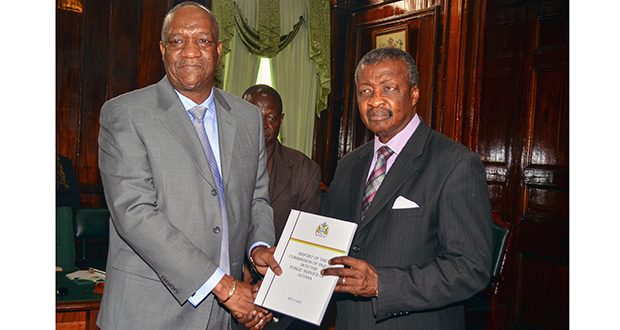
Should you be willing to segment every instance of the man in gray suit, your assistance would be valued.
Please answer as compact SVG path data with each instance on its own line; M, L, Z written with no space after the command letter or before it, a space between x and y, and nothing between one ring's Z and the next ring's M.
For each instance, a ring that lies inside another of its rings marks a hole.
M349 256L331 259L330 265L344 265L344 268L327 268L321 273L340 277L335 290L338 294L336 329L439 329L452 330L465 328L462 302L486 286L490 278L492 247L491 226L491 210L484 168L478 156L466 147L430 129L415 112L419 94L417 72L413 58L405 52L394 48L380 48L370 52L361 59L355 74L357 99L361 117L367 127L375 133L375 139L348 154L339 162L334 179L330 186L324 209L325 215L358 223Z
M246 253L262 273L270 266L278 275L282 272L273 257L275 239L272 210L269 204L265 146L261 112L251 104L212 86L221 51L216 18L209 10L199 4L188 2L174 7L164 18L160 48L167 75L157 84L119 96L105 103L101 111L99 142L99 165L108 206L111 212L111 225L106 286L97 323L103 329L233 329L231 314L250 329L261 329L272 316L253 304L253 286L240 281Z

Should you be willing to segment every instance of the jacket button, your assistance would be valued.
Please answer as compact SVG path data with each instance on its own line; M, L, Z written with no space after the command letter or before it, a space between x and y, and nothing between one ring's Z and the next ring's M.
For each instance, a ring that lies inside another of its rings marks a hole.
M358 245L354 245L352 248L353 252L359 252L360 248Z
M212 189L211 192L212 196L216 196L217 195L217 191L214 189Z
M219 234L221 230L219 227L215 227L214 229L213 227L213 231L215 234Z

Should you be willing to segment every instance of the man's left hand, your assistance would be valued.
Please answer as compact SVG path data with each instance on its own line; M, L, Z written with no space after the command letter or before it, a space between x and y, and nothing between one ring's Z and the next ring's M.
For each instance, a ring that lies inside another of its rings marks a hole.
M254 248L251 252L251 260L259 273L264 276L268 268L271 268L274 273L278 276L282 274L282 270L280 266L275 259L273 255L275 251L276 247L266 248L268 247L260 245Z
M378 283L378 279L376 271L374 267L365 261L347 256L342 257L336 257L329 260L329 265L344 265L344 268L327 268L320 271L323 276L339 276L334 292L350 293L356 296L373 297L377 296Z

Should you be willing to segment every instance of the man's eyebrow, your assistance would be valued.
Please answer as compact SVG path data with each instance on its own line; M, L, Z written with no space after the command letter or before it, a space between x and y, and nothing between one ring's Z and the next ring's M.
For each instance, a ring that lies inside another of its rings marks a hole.
M384 84L388 82L393 82L395 79L394 78L390 76L391 77L387 77L380 81L381 84Z
M380 81L379 80L379 85L381 85L385 84L389 82L394 82L395 80L395 79L391 77L388 77L384 79ZM374 84L367 82L360 82L358 85L359 87L364 86L374 86Z
M208 36L215 35L208 31L199 31L195 33L197 34L207 36ZM169 37L180 36L178 35L182 35L185 33L179 32L171 32L169 35Z

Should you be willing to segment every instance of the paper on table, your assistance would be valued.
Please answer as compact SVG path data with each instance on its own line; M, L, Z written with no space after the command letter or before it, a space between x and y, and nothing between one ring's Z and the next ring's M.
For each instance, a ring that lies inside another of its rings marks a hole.
M269 268L255 300L255 304L314 324L320 325L337 281L339 277L333 276L320 276L320 270L331 266L326 262L333 257L348 255L349 249L358 224L308 213L292 209L274 254L283 271L282 276L276 276Z
M92 268L88 270L79 270L65 275L71 280L76 279L87 280L95 282L100 281L104 281L105 279L105 272L95 269Z

